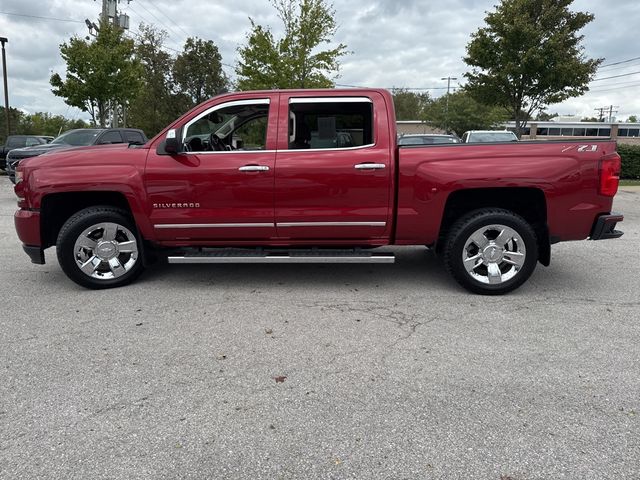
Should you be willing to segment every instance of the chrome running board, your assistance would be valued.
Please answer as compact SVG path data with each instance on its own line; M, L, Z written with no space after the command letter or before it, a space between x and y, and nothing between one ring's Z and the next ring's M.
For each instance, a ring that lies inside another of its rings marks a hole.
M180 255L169 255L166 260L171 264L204 264L237 263L268 263L291 264L332 263L366 263L389 264L395 262L395 257L393 253L372 252L368 250L296 250L284 251L240 249L202 249L194 252L185 253Z

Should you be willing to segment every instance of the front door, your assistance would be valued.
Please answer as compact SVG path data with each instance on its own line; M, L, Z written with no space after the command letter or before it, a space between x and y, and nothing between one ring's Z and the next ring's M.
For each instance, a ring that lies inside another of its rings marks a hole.
M152 222L158 239L168 241L187 241L191 240L255 242L267 240L276 236L274 213L273 192L275 161L275 129L268 126L277 122L277 94L258 98L227 102L209 108L185 124L182 129L183 141L187 152L173 156L150 154L147 164L145 185L152 207Z

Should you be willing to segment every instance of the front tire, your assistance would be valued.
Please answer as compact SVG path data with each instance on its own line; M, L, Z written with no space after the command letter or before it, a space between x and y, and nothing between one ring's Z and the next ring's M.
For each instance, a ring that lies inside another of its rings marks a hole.
M458 220L451 229L445 246L444 261L447 269L459 284L471 292L487 295L497 295L507 293L521 286L531 275L535 269L538 257L538 249L536 235L530 224L520 216L510 211L501 209L483 209L471 212Z
M107 206L95 206L79 211L68 219L60 230L57 240L57 253L59 264L68 277L81 286L92 289L103 289L123 286L135 280L144 270L142 259L142 244L135 225L128 214L123 210Z

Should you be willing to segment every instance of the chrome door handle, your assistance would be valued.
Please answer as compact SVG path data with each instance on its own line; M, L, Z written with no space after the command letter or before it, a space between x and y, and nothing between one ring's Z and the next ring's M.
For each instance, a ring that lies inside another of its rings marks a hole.
M239 171L244 172L269 171L269 166L257 165L246 165L239 168Z
M362 163L354 165L356 166L353 167L358 170L369 170L382 169L386 168L386 165L382 163Z

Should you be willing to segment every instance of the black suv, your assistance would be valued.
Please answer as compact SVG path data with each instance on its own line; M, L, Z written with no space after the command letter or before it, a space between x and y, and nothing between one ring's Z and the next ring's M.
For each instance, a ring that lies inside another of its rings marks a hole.
M0 168L4 170L6 163L6 157L9 151L13 149L39 145L48 143L44 137L35 135L11 135L7 137L5 145L0 146Z
M9 176L11 181L15 183L15 170L19 162L24 159L44 154L51 151L74 147L82 146L125 143L141 145L147 143L147 138L142 130L137 129L123 128L97 129L89 128L87 129L80 129L70 130L62 134L47 144L40 144L22 148L13 149L7 154L6 163L6 171Z

